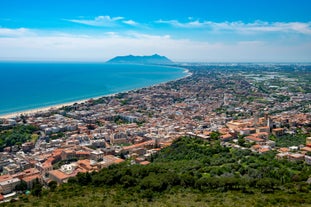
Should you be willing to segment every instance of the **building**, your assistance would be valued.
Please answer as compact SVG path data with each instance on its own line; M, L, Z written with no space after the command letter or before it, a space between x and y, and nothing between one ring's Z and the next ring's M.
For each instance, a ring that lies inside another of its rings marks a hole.
M35 168L38 169L41 175L45 176L49 171L53 170L53 166L52 163L47 160L46 162L42 163L39 162L35 164Z
M301 151L310 152L311 152L311 147L304 147L300 149Z
M23 170L25 171L13 175L13 177L16 177L26 182L28 190L29 188L30 190L33 186L35 182L40 182L42 185L43 181L43 180L39 170L35 168L29 168L31 169Z
M22 144L22 150L25 152L29 152L33 147L34 149L34 143L32 142L27 142Z
M305 155L298 153L292 153L294 154L289 154L288 157L289 160L295 162L303 161L305 156Z
M305 163L309 165L311 165L311 156L309 156L305 155Z
M90 152L86 151L77 151L76 154L76 158L80 160L83 159L89 159L90 157Z
M282 136L283 136L285 131L284 130L283 128L274 128L276 129L272 129L272 134L277 137Z
M247 127L252 125L252 123L248 121L244 122L243 122L239 120L240 121L231 121L226 124L229 129L234 130L240 129L243 128L247 128Z
M67 183L69 179L69 178L74 177L76 176L78 172L76 171L75 170L75 166L68 164L70 165L63 165L60 170L55 170L49 171L49 178L54 181L55 181L59 184Z
M92 160L86 159L84 160L80 160L77 162L78 168L81 168L83 172L84 169L87 173L88 172L98 171L99 169L97 162L96 162Z
M252 142L256 142L258 144L263 143L265 140L255 136L251 135L247 136L244 138L246 142L247 141Z
M264 127L258 127L256 130L257 133L262 133L263 132L270 133L270 127L266 126Z
M37 181L38 182L42 184L43 182L42 176L39 174L35 174L33 175L22 178L23 181L26 182L28 190L29 189L31 189Z
M244 128L240 130L239 133L240 135L245 136L250 135L250 129L248 128Z
M233 138L234 137L230 134L225 134L220 136L220 140L225 142L228 141L232 140Z
M70 160L76 158L76 153L75 151L70 149L65 149L67 150L63 150L61 154L61 160Z
M104 153L102 151L98 150L95 150L91 152L90 155L90 159L93 160L98 161L103 159Z
M111 155L108 155L103 157L103 161L100 162L101 167L107 167L113 164L118 164L122 162L124 162L124 160Z
M10 175L2 175L4 176L0 176L0 193L3 194L7 194L12 192L19 183L20 185L20 181L21 182L19 178L14 178Z
M287 152L281 152L276 155L276 159L282 160L283 159L287 159L289 155L289 153Z

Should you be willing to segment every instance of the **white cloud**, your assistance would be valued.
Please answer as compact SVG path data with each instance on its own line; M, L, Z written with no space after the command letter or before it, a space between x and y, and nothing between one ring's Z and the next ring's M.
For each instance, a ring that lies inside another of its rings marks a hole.
M102 16L98 16L93 19L89 20L81 19L66 19L66 21L68 21L76 23L88 25L93 26L112 26L116 25L116 22L125 18L121 17L118 17Z
M111 27L124 24L127 25L133 26L137 26L141 25L137 22L133 20L127 20L123 17L118 17L102 16L98 16L93 19L83 19L85 17L81 17L82 19L66 19L64 20L69 21L75 23L83 24L91 26L104 27Z
M204 23L202 23L198 21L191 21L186 23L182 23L177 20L159 20L155 21L155 23L166 24L168 24L175 27L186 28L200 28L204 26Z
M128 31L127 36L130 37L138 39L156 39L154 40L159 39L169 39L172 37L169 35L152 35L143 33L133 32L129 32Z
M231 22L223 22L201 21L197 20L193 21L190 19L191 21L183 23L177 20L161 20L155 21L155 23L172 25L173 27L186 28L204 28L214 30L227 30L239 32L291 32L304 34L311 35L311 22L275 22L269 23L271 22L256 21L252 23L245 23L241 21Z
M133 26L136 26L140 24L132 20L124 20L123 23L126 24Z
M135 32L117 33L112 31L94 35L82 35L84 34L75 35L64 33L51 32L48 34L37 33L28 29L13 31L9 29L1 28L2 33L12 34L0 37L0 59L5 60L11 59L18 60L56 60L105 61L115 56L132 54L141 55L147 55L156 53L167 56L176 61L310 61L311 47L311 42L298 41L293 45L288 45L286 40L282 42L248 41L243 41L232 43L197 41L188 39L175 39L169 35L153 35ZM23 35L11 35L18 31Z
M35 34L29 30L30 29L22 28L13 29L7 28L1 28L0 26L0 37L3 37L20 36L30 35Z

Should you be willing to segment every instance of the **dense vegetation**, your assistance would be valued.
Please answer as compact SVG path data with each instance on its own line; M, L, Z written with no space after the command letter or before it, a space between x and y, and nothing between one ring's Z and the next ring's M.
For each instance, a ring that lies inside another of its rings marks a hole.
M3 151L4 148L9 146L20 145L23 143L36 139L38 136L35 134L34 133L39 129L35 126L31 125L18 125L9 129L0 131L0 151Z
M294 146L305 145L306 141L306 137L310 136L309 135L309 134L298 133L298 134L291 135L289 134L278 137L275 139L277 148L278 147L287 147Z
M152 163L146 166L138 165L132 165L128 162L112 166L97 173L78 174L76 178L70 179L69 183L56 188L41 191L33 196L21 196L19 202L6 204L10 206L281 206L288 205L293 206L307 204L311 205L309 195L310 185L306 183L311 171L311 167L301 163L293 163L286 161L279 161L274 159L275 153L271 153L260 155L247 150L238 150L222 147L218 141L207 142L194 138L182 137L169 147L164 149L157 155L152 158Z

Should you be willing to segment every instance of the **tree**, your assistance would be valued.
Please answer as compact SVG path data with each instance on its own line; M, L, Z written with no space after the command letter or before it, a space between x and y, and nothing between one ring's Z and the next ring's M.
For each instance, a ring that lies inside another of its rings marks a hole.
M57 186L57 182L56 181L53 181L49 182L48 186L52 192L54 192Z
M194 186L195 180L193 176L194 175L192 175L189 173L185 173L181 175L180 180L181 178L180 182L181 186L186 187L190 187Z
M37 197L41 196L42 190L42 186L39 182L37 178L36 181L34 183L33 188L31 192L31 193L33 196L37 196Z
M279 183L277 180L270 178L261 178L263 179L259 179L256 184L258 188L259 187L260 188L262 192L267 192L271 191L273 192L275 188Z
M136 185L136 179L133 177L129 175L124 175L126 176L122 176L122 179L121 177L120 181L126 188L131 187Z
M88 172L86 173L78 173L77 178L79 184L83 185L87 185L92 182L92 177Z
M239 136L238 139L238 143L240 146L244 146L245 144L245 140L243 136Z
M23 191L27 190L27 183L25 181L21 180L21 183L16 186L15 189L17 191Z
M216 140L219 139L220 135L220 133L218 132L212 132L210 135L210 136L212 140Z

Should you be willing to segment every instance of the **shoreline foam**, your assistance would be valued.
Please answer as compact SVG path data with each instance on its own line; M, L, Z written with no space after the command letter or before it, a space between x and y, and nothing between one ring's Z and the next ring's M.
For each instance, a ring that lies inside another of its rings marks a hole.
M152 85L140 88L133 89L125 91L121 91L117 93L110 94L98 96L96 97L92 97L85 99L58 104L42 107L26 110L14 112L6 114L0 115L0 119L8 119L16 117L22 115L33 115L35 114L47 112L53 110L58 110L63 107L68 106L70 106L76 103L79 104L84 103L92 99L94 100L105 97L109 97L114 96L120 93L127 93L131 91L140 90L138 89L148 88L168 83L173 81L177 81L188 77L192 75L192 74L189 70L185 68L181 68L186 75L183 77Z

